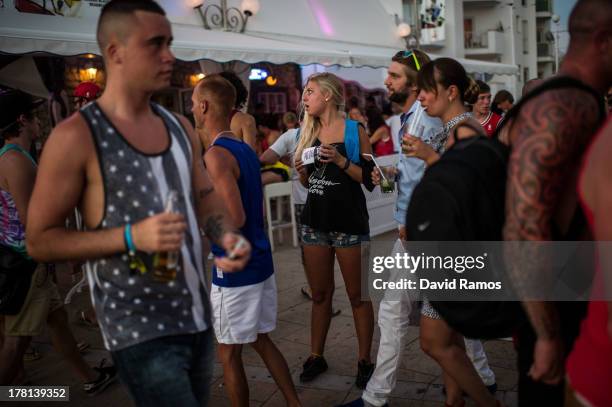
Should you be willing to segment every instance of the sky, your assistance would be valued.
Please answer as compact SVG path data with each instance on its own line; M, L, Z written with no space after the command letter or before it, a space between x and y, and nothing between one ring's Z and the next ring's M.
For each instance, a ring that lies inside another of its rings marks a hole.
M566 52L569 40L569 35L567 32L567 25L568 19L572 9L576 2L576 0L554 0L554 13L560 15L559 32L559 47L560 53L564 54ZM551 22L551 31L554 33L556 30L555 24Z

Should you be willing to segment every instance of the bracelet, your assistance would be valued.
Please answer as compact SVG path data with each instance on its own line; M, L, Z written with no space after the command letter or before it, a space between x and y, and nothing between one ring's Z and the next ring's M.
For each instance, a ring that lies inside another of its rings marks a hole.
M124 238L125 244L129 254L135 254L136 250L136 248L133 242L131 230L131 224L127 223L124 229Z
M346 171L350 166L350 161L347 157L346 160L345 164L342 169L344 170L342 171Z

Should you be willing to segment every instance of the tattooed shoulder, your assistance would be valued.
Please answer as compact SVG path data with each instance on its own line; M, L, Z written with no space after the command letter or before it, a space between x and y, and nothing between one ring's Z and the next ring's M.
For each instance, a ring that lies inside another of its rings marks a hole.
M591 94L579 89L560 89L547 92L533 99L522 108L512 127L516 142L520 143L536 136L543 140L554 141L550 148L579 144L576 147L590 139L599 125L599 107L597 102ZM582 151L575 151L576 154L581 155Z
M506 203L507 220L505 234L506 240L545 240L551 237L551 217L559 202L569 175L577 170L581 157L599 125L599 108L595 99L587 92L577 89L562 89L545 93L527 103L521 110L512 127L512 153L510 159Z

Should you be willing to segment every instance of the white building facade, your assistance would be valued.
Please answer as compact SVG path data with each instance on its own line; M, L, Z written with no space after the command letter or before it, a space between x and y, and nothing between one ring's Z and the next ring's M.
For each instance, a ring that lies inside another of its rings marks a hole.
M551 76L555 71L555 50L555 43L553 34L551 34L551 22L553 14L553 0L536 0L536 22L537 44L537 51L538 77L543 78Z
M546 38L546 22L550 27L550 19L552 15L552 0L516 0L512 1L492 0L402 0L404 20L414 23L414 16L418 15L421 22L418 35L421 48L431 53L477 61L496 62L515 66L519 69L516 75L475 74L475 78L483 80L491 86L493 93L503 88L518 96L525 81L540 76L549 76L554 62L550 52L554 48L549 44L541 45ZM437 24L430 24L432 16L439 16ZM547 13L536 11L546 8ZM432 28L425 28L433 25L440 25Z

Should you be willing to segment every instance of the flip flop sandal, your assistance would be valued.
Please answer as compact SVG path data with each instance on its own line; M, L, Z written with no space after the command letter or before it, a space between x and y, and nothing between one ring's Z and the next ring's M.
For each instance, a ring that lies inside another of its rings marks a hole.
M300 290L303 296L310 300L312 300L312 296L310 292L305 287L301 287L301 290Z

